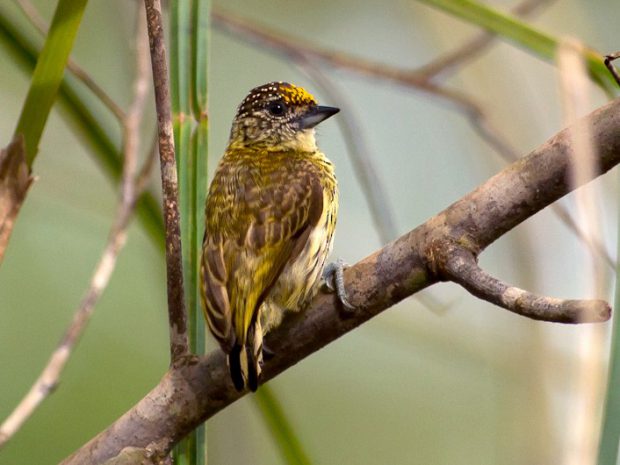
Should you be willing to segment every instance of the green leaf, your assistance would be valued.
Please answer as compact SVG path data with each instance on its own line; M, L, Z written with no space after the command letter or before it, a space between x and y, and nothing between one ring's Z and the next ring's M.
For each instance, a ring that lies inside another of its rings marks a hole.
M311 461L307 455L292 426L288 420L281 405L272 391L267 384L260 387L253 397L262 414L262 417L276 442L282 456L287 464L292 465L311 465Z
M30 167L36 156L40 139L48 117L57 95L64 73L65 68L88 0L59 0L48 34L34 71L30 87L14 135L22 134L25 142L27 161Z
M613 318L609 363L609 373L608 377L601 438L598 461L598 465L615 465L618 463L620 430L620 319L616 314ZM615 303L614 308L618 309L620 305L620 270L616 270ZM620 228L617 240L620 245Z
M560 42L558 38L539 30L509 14L503 13L481 3L470 0L417 0L418 2L427 4L473 24L480 26L505 38L546 60L551 62L555 59L556 51ZM617 92L617 87L610 74L604 65L602 56L593 50L588 49L583 53L585 58L591 78L608 94L613 95Z
M203 213L207 179L208 141L208 121L206 117L207 91L207 61L209 0L193 0L174 2L171 6L170 60L172 105L177 165L179 180L179 203L181 218L181 232L186 299L188 313L190 346L194 353L205 354L205 322L202 314L199 291L199 270L204 222ZM204 464L206 460L206 440L204 426L194 431L174 449L175 463L186 465Z
M207 112L207 84L209 47L210 15L211 0L195 0L193 6L193 28L194 32L193 37L192 74L192 109L194 116L197 121L201 121L206 118Z

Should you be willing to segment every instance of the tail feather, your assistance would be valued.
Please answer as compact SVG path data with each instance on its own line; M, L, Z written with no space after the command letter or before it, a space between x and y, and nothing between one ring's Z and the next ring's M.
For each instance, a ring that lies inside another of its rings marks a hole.
M260 372L260 367L258 366L258 362L254 356L253 349L254 348L247 344L245 348L247 360L247 380L248 388L253 392L257 391L258 385L258 379Z
M243 373L242 368L241 358L242 354L242 349L241 345L235 344L232 348L228 356L229 368L232 380L235 387L237 391L242 391L245 385Z
M247 336L246 344L245 348L247 360L247 380L248 388L254 393L257 389L262 367L262 355L263 335L261 325L259 321L256 321L249 329Z
M262 340L262 331L259 324L250 326L244 346L235 343L228 356L230 373L234 385L237 391L242 391L246 385L253 392L257 391L263 361Z

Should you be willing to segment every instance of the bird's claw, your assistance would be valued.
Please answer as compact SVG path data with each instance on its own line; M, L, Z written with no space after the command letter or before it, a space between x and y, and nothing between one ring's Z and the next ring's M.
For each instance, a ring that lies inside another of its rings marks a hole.
M333 262L329 263L325 268L323 274L323 282L324 286L328 291L336 294L344 310L348 312L354 311L355 307L349 302L347 292L344 283L344 269L349 266L340 258Z

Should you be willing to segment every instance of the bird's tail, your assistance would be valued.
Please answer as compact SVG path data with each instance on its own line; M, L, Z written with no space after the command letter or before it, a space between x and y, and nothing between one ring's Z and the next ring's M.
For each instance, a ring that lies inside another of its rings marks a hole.
M229 366L231 377L234 385L237 391L242 391L246 385L250 391L255 392L258 386L258 382L261 372L263 359L262 352L262 332L260 324L252 324L249 330L246 339L245 344L235 344L228 356Z

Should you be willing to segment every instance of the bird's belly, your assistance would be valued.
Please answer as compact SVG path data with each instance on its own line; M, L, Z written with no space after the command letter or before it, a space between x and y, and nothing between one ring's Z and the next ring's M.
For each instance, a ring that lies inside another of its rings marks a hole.
M328 256L332 247L335 218L332 211L326 210L318 224L309 236L306 245L295 261L287 265L264 302L261 317L264 332L279 324L285 311L297 311L303 308L315 294Z

